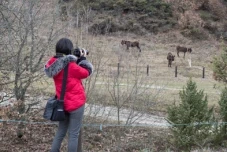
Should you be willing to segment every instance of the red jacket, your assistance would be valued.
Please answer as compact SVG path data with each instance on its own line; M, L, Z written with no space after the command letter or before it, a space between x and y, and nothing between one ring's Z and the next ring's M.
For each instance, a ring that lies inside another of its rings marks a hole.
M84 105L86 101L86 97L84 88L81 80L87 78L90 74L93 69L93 67L89 61L85 60L81 61L84 63L83 66L79 65L75 62L77 59L77 57L70 55L58 58L53 57L46 63L45 68L45 72L49 77L53 77L54 82L55 86L55 92L57 96L58 100L60 97L62 85L62 82L64 70L64 68L67 64L68 63L69 64L68 69L68 74L67 81L66 90L64 98L64 106L65 110L69 112L77 109Z

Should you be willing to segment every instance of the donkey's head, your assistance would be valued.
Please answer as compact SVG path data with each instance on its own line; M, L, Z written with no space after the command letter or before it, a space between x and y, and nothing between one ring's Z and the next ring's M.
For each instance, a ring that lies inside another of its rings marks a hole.
M193 49L189 48L188 47L187 52L191 53L193 51L191 50Z
M126 42L127 41L123 40L121 42L122 45L126 44Z

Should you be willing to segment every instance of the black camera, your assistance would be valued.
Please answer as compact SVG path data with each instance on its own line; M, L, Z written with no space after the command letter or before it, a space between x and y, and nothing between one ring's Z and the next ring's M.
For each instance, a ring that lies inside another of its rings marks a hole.
M73 55L76 55L74 56L80 57L81 56L81 52L84 54L88 55L89 53L89 51L83 48L77 48L73 50ZM80 52L80 50L81 50L81 51Z

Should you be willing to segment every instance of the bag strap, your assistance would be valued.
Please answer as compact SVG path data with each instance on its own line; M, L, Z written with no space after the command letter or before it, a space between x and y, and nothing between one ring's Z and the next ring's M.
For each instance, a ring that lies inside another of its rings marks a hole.
M64 99L65 92L66 88L67 78L68 72L68 68L69 64L68 63L64 69L64 74L62 82L62 87L61 91L60 100L63 101Z

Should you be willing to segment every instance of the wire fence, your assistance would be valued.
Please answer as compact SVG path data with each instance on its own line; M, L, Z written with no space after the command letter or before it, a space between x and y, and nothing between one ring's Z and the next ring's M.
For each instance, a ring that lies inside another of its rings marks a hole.
M113 74L114 73L117 75L119 75L123 73L132 73L138 72L142 75L153 77L169 77L177 77L180 75L187 77L197 77L204 78L209 77L213 74L212 73L210 70L206 70L206 68L202 66L197 66L187 67L183 66L167 67L163 67L151 65L145 65L129 66L125 66L119 63L113 65L115 65L110 68L110 72L109 75ZM160 72L160 67L163 70L161 71Z
M227 122L193 122L195 123L191 123L187 124L188 123L180 124L169 123L157 124L125 124L83 124L83 126L88 127L96 127L100 128L101 131L103 127L169 127L186 126L194 126L209 125L213 126L222 125L226 125L227 123ZM0 123L16 123L31 124L35 124L52 125L56 125L59 123L57 122L37 122L33 121L15 120L6 120L0 119Z

